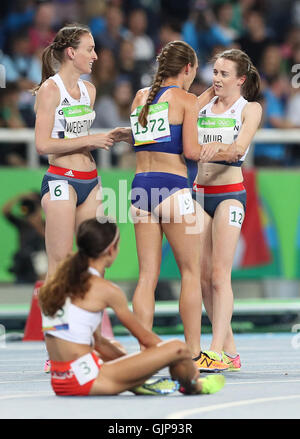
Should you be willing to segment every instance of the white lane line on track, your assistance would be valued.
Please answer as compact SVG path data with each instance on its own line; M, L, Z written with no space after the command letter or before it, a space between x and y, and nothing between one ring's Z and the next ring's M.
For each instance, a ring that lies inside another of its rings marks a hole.
M29 371L31 370L25 370L23 371L2 371L1 370L0 375L13 374L20 374L18 375L27 374L41 374L46 373L41 370Z
M54 394L53 392L45 391L41 391L39 392L30 393L26 393L11 395L13 394L6 395L2 395L0 396L0 400L10 399L27 398L31 398L43 396L54 396Z
M244 400L233 402L213 405L206 407L190 409L176 412L170 414L164 419L182 419L188 417L192 415L196 415L209 412L231 408L263 403L284 400L300 399L300 394L297 395L283 396L276 397L260 398Z
M262 381L250 381L232 382L226 382L226 385L233 385L256 384L260 384L277 383L283 383L285 384L295 382L300 382L300 380L266 380Z
M11 381L13 380L0 381L0 384L4 384L19 383L25 383L42 382L50 382L50 379L43 379L39 380L19 380Z

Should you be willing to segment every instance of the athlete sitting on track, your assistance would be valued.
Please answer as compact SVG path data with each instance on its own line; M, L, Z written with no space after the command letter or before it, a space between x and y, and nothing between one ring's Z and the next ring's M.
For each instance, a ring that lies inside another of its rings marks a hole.
M158 393L149 391L146 380L163 368L168 366L172 379L180 383L180 392L190 394L204 394L216 392L222 388L225 382L223 375L214 375L202 378L186 344L178 340L163 341L156 335L142 326L136 317L129 309L125 295L115 284L103 278L105 268L110 267L118 254L119 230L115 223L102 219L88 219L80 225L77 236L78 251L68 257L61 263L53 276L49 277L46 283L40 290L39 299L43 315L43 323L46 344L51 364L51 383L56 395L114 395L130 389L133 393L152 394ZM118 318L146 349L141 352L127 356L122 349L103 337L100 328L102 313L106 307L112 308ZM178 383L170 382L173 391Z

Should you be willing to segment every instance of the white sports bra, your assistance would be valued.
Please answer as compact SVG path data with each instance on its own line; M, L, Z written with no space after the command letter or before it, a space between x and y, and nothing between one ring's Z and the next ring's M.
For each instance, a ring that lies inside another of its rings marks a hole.
M49 334L61 339L79 344L92 345L93 341L93 334L97 327L98 327L102 320L103 311L97 312L91 312L72 304L70 298L67 298L63 307L52 317L46 316L42 313L42 324L44 333ZM88 271L92 274L101 277L100 273L92 267L89 267Z
M198 144L204 144L212 142L218 142L226 144L232 144L237 138L242 126L242 112L248 101L241 96L227 111L221 114L216 114L212 112L212 107L217 99L216 95L209 103L200 110L198 118ZM231 163L224 161L217 161L212 163L221 164L238 167L242 165L246 157L249 150L249 145L245 153L238 162Z
M89 130L95 118L95 112L90 107L90 97L84 81L81 79L78 80L78 84L80 91L80 99L78 100L74 99L68 92L59 74L58 73L49 78L55 82L59 89L60 93L60 102L55 111L54 123L51 136L53 138L73 138L83 136L89 134Z

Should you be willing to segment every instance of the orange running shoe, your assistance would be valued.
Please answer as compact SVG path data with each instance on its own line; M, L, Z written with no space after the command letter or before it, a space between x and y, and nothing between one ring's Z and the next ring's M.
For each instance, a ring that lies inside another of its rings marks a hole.
M194 360L200 372L220 372L225 371L229 369L229 365L228 365L224 362L220 360L219 355L211 351L201 351L199 357L195 358Z

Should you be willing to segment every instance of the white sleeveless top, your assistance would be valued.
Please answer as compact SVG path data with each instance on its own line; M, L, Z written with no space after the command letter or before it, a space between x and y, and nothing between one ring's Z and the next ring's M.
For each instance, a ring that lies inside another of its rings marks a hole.
M90 97L84 81L81 79L78 80L78 87L79 85L81 95L79 100L74 99L67 91L65 86L59 74L58 73L49 78L55 82L60 91L60 102L55 111L55 115L54 124L51 136L53 138L73 138L83 136L89 134L89 130L95 118L95 112L90 107Z
M72 304L70 298L67 298L63 307L52 317L46 316L42 313L42 320L43 332L64 340L79 344L89 345L93 345L93 333L102 321L103 311L97 312L91 312ZM88 271L92 274L101 277L100 273L96 269L89 267Z
M209 103L200 110L198 120L198 143L203 144L213 142L218 142L226 144L232 144L237 138L241 129L242 123L242 112L245 106L248 102L245 98L241 96L228 110L221 114L216 114L211 111L215 102L218 97L216 95ZM225 161L217 161L212 163L224 164L234 166L241 166L244 161L249 150L250 145L249 145L243 157L237 162L230 163Z

